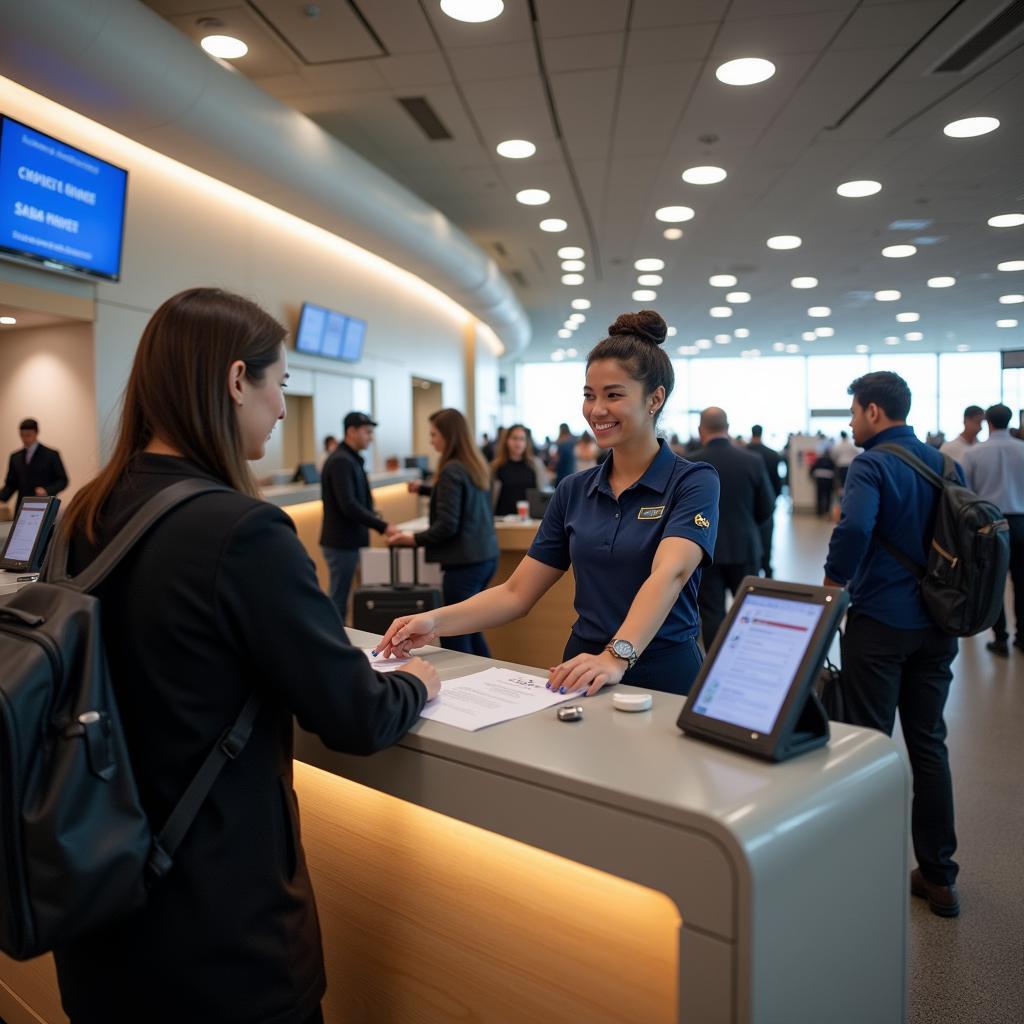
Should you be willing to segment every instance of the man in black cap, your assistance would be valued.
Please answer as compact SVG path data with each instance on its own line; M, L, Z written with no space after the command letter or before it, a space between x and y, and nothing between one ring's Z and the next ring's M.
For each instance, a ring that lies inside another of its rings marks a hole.
M38 439L39 425L35 419L29 418L18 424L23 447L11 454L6 479L0 493L0 502L5 502L17 492L19 502L27 497L54 496L68 487L67 475L59 452L40 443Z
M369 529L373 528L388 538L399 531L396 526L383 520L373 508L371 492L361 453L373 442L375 423L367 414L351 411L343 420L344 439L331 454L323 466L321 480L323 507L323 519L320 543L330 574L329 593L344 623L349 593L358 561L359 549L369 545Z

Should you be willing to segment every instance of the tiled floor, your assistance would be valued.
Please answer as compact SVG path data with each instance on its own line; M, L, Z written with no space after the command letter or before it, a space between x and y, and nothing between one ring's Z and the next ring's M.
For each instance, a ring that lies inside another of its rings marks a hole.
M953 921L932 916L922 900L910 900L909 1024L1021 1024L1024 1020L1024 736L1024 654L1015 651L1011 660L996 659L983 648L990 635L962 640L946 715L954 785L959 845L961 916ZM831 525L808 515L791 516L785 508L777 511L774 560L777 578L820 583Z

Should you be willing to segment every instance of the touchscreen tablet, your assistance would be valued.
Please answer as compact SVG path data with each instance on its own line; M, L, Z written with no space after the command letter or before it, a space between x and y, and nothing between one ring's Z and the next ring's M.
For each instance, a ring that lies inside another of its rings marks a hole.
M60 502L58 498L48 497L44 498L25 498L20 504L0 557L0 569L15 571L35 571L41 567L46 548Z

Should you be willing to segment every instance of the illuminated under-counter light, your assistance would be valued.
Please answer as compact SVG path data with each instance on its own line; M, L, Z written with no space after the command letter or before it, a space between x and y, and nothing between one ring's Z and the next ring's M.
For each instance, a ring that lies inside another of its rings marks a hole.
M816 332L813 330L806 331L802 332L801 337L803 341L812 341L816 340L817 336Z
M836 189L837 194L843 197L850 198L861 198L874 195L881 191L882 187L881 183L873 180L855 180L842 183Z
M567 260L582 259L585 254L583 248L576 246L565 246L557 249L557 255L559 259Z
M750 335L750 330L746 328L737 328L733 330L734 337L741 339L747 339Z
M790 343L785 346L785 351L790 354L799 353L800 349L799 345L795 343Z
M533 155L536 151L536 145L526 140L514 139L504 141L498 144L496 148L497 153L505 158L514 159L524 159Z
M904 339L907 341L921 341L923 338L923 333L919 331L911 331L904 334Z
M662 222L671 223L679 223L689 221L696 215L692 208L685 206L677 205L663 207L656 210L655 215L656 219Z
M919 321L921 315L916 312L907 311L898 313L895 316L896 321L902 323L911 323Z
M580 324L585 322L586 318L584 314L579 312L575 312L570 315L569 320L575 323Z
M732 339L731 335L726 333L727 334L716 334L714 337L714 342L719 345L725 345L730 343Z
M818 338L828 338L833 337L835 333L835 329L830 326L823 326L815 328L814 332Z
M818 283L818 279L812 276L794 277L791 281L791 286L796 289L809 289L817 287Z
M995 215L987 220L989 226L1000 228L1020 226L1024 223L1024 214L1016 213Z
M830 316L832 311L830 307L824 306L812 306L807 309L807 315L814 318L821 318Z
M776 68L772 62L762 58L739 58L724 63L717 68L715 72L716 78L725 84L737 86L748 86L758 84L769 79L775 74Z
M744 304L751 301L751 293L744 291L734 291L726 294L725 298L726 302L733 304Z
M1008 294L1000 296L998 300L1000 304L1016 304L1024 302L1024 295L1018 294Z
M556 218L548 218L541 221L539 226L542 231L553 233L561 232L567 230L568 224L564 219Z
M958 344L956 347L956 351L961 353L965 352L970 351L970 346L966 344Z
M721 167L707 165L691 167L683 171L681 176L684 181L691 184L706 185L719 183L727 177L727 172Z
M663 237L668 240L673 241L681 239L685 233L680 228L674 227L663 230Z
M709 277L709 284L713 287L733 287L738 283L736 276L729 274L717 274Z
M999 328L1014 328L1018 326L1018 319L1000 319L996 321L996 326Z
M1003 261L997 265L997 271L1007 272L1020 271L1024 270L1024 260Z
M640 274L637 279L638 284L645 287L655 287L660 286L663 282L662 276L657 274Z
M667 337L675 337L677 334L677 328L674 326L668 326L666 332Z
M951 276L939 276L928 279L926 283L929 288L946 288L953 287L956 283L956 278Z
M781 342L776 342L772 344L772 349L777 352L781 352L785 350L785 343Z
M572 337L573 332L565 328L563 328L558 330L557 334L559 338L567 339Z
M571 305L574 310L587 310L591 308L591 304L590 300L583 298L577 298L572 300Z
M802 240L799 236L791 235L780 235L771 237L766 240L767 247L774 250L792 250L798 248L802 245Z
M0 325L11 326L17 323L16 317L4 315L6 316L0 316Z
M664 261L658 258L641 258L634 261L634 267L637 271L646 272L659 272L663 270L665 266Z
M584 284L584 279L583 275L576 273L562 274L561 280L562 284L569 286L578 286Z
M581 272L586 269L586 264L583 260L575 259L564 260L561 265L561 269L566 272L571 272L576 273Z
M882 302L899 301L902 297L902 293L894 289L885 289L874 292L874 300Z
M545 190L536 188L529 188L517 192L515 198L521 204L534 206L543 205L549 202L551 198L550 193Z
M657 292L649 289L637 289L632 292L632 297L634 301L641 302L654 302L657 298Z
M887 336L884 340L885 344L891 346L900 345L900 338L897 336Z
M231 60L240 58L246 55L248 51L248 45L240 39L226 35L215 34L206 36L200 41L201 48L210 55L222 59Z
M859 344L855 346L855 352L859 354L865 354L870 351L870 347L865 344Z
M733 316L733 310L727 306L716 306L709 309L709 315L714 318L727 318Z
M947 136L953 138L969 138L987 134L995 130L1000 126L1000 122L997 118L989 116L975 116L957 120L945 125L942 132Z
M493 20L502 14L504 7L504 0L440 0L440 9L451 18L464 22L477 23Z
M884 247L881 252L883 257L896 259L909 257L914 255L917 251L916 246L909 244L896 244Z
M695 347L701 350L706 350L711 349L713 344L711 340L706 338L696 339Z

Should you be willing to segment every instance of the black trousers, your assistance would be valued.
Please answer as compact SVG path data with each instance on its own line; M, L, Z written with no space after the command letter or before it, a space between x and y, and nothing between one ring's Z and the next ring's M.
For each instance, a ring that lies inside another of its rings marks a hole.
M698 602L701 618L702 639L705 651L709 651L715 636L725 617L725 599L727 590L735 597L743 577L750 575L757 575L758 567L754 562L743 564L714 564L702 570L702 576L698 594Z
M774 527L774 514L760 524L759 525L763 549L763 553L760 567L766 578L772 578L773 572L771 565L771 555Z
M822 516L826 516L830 513L834 488L834 479L830 478L815 478L816 490L816 507L817 515Z
M445 606L455 604L468 599L486 589L497 568L497 559L489 559L482 562L463 565L442 565L442 598ZM459 636L445 637L439 642L443 648L484 657L490 657L488 645L482 632Z
M842 642L842 685L846 722L892 734L897 709L911 764L913 785L911 833L916 857L924 877L936 885L952 885L959 867L953 859L956 846L952 787L943 714L952 676L950 665L958 653L957 641L934 627L914 630L899 630L851 609Z
M1012 582L1014 611L1016 623L1015 634L1015 643L1024 644L1024 515L1005 515L1010 528L1010 553L1009 574ZM996 638L1004 641L1008 639L1007 620L1004 605L993 628Z

